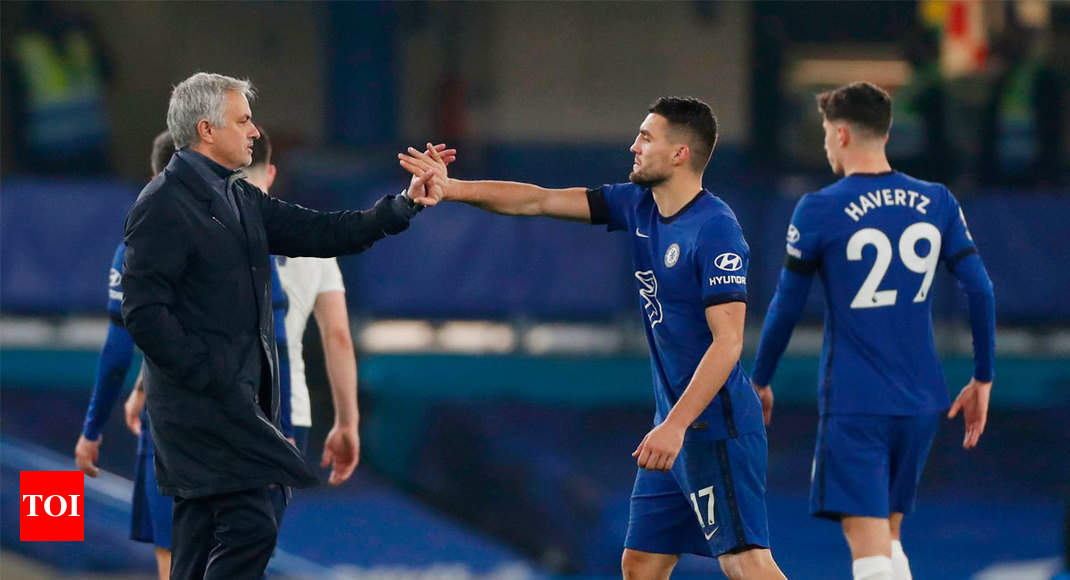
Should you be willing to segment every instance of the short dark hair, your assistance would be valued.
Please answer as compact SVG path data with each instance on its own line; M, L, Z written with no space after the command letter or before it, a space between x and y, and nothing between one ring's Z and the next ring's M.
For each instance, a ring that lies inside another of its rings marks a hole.
M817 95L818 108L824 118L830 121L845 121L870 133L874 136L886 136L890 130L892 119L891 97L886 91L869 82L862 81L851 83Z
M272 152L272 144L266 129L261 125L257 125L257 128L260 133L260 137L254 141L252 155L252 160L250 167L261 165L269 166L271 162Z
M692 155L692 167L701 172L709 162L716 144L718 136L716 118L708 104L694 97L660 97L647 111L659 115L668 121L671 127L684 130L688 133Z
M153 176L155 176L162 172L169 162L176 150L172 136L168 130L165 130L157 135L153 141L152 150L150 158L150 165Z

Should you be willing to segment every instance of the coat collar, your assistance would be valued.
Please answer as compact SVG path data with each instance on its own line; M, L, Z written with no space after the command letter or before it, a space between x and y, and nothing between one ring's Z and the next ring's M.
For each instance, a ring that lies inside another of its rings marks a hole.
M209 211L213 219L217 220L235 235L241 242L245 244L247 234L239 221L220 196L215 193L212 187L190 163L179 155L174 154L164 171L174 176L185 184L187 188L196 199L209 203ZM240 212L242 207L240 196L236 201Z

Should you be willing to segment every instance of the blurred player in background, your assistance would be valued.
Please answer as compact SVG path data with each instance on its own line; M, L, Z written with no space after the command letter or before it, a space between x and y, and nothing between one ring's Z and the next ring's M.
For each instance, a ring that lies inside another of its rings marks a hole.
M770 381L806 301L813 274L819 273L825 293L825 334L818 381L820 419L809 505L814 516L841 522L853 559L855 580L910 579L909 563L900 541L902 519L914 508L917 486L941 416L950 404L934 341L931 314L931 287L938 264L944 263L968 295L975 361L974 376L956 398L947 417L963 411L966 425L963 447L973 448L984 430L993 378L995 295L957 200L943 184L922 181L892 170L884 152L891 123L891 100L886 91L861 81L818 95L828 160L834 173L845 177L830 186L800 199L787 232L787 259L764 324L753 375L769 423L773 404Z
M280 369L280 373L290 375L290 394L282 394L280 415L283 433L292 438L303 454L307 451L308 433L311 426L311 410L304 365L302 340L308 317L314 313L320 333L335 412L335 423L325 441L321 466L328 466L335 456L350 458L342 463L348 468L332 475L328 483L336 485L348 479L359 461L358 409L356 396L357 378L355 355L351 338L342 277L335 258L297 257L275 256L279 277L289 305L285 320L286 344L280 343L279 350L288 349L289 369ZM258 126L261 136L254 144L253 164L245 170L247 181L268 193L278 172L272 161L272 145L264 126Z
M131 363L134 345L129 333L124 328L120 312L122 296L122 267L126 246L121 242L116 250L109 276L109 294L108 309L110 320L107 339L101 352L97 375L83 428L75 449L76 465L93 478L100 473L96 465L102 440L101 431L109 416ZM153 465L154 453L150 432L150 420L145 410L144 371L142 366L132 390L124 404L125 420L131 431L139 438L132 512L131 538L137 541L155 543L159 578L169 578L173 499L162 495L157 488ZM273 264L272 280L273 308L276 321L276 337L280 345L280 368L288 368L285 329L282 322L287 314L287 300ZM174 143L168 131L163 131L154 140L150 166L154 176L163 171L175 151ZM267 165L270 149L254 149L252 169ZM287 373L280 377L280 392L290 395L290 381Z
M402 166L417 176L435 170L427 189L429 206L442 199L463 202L500 214L537 215L608 225L608 230L624 230L632 241L635 276L649 346L656 404L655 425L634 451L639 469L631 499L629 525L621 563L625 579L668 579L682 552L716 557L729 578L784 578L770 553L765 497L767 447L760 402L739 362L746 309L746 275L749 250L735 216L728 205L702 187L702 176L717 141L717 122L708 106L695 98L660 98L649 111L630 150L636 156L628 183L591 188L547 189L524 183L481 181L466 182L448 178L446 167L433 150L426 154L409 147L409 155L399 155Z

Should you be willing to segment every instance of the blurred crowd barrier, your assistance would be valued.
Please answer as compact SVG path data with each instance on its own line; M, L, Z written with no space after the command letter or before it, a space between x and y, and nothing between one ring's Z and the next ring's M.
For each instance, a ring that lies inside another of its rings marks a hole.
M632 286L628 242L624 234L606 235L603 228L543 219L508 219L458 204L444 204L422 214L405 234L380 241L370 252L341 259L351 311L362 317L534 319L601 321L634 316L636 300ZM4 179L0 216L0 309L5 314L53 315L103 313L107 266L121 237L125 215L140 186L112 181ZM1015 189L956 191L996 290L998 320L1002 324L1056 325L1070 323L1070 302L1064 299L1070 285L1065 227L1070 220L1070 196ZM752 318L759 318L774 292L784 256L784 234L797 197L832 180L832 175L800 179L765 175L735 162L731 150L717 153L706 186L726 200L736 212L752 251L748 283ZM593 186L624 179L630 157L617 147L564 147L502 146L482 148L457 163L454 176L529 181L550 187ZM360 162L314 154L294 155L282 170L284 197L319 209L364 208L382 194L398 192L408 181L392 163L393 153L383 150ZM934 298L934 321L965 321L965 309L953 279L941 267ZM812 323L820 319L820 290L813 289L806 317Z

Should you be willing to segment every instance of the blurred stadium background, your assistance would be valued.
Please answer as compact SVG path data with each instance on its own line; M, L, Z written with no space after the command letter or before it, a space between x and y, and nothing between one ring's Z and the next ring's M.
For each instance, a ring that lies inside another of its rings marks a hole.
M1070 114L1070 2L781 2L552 2L452 3L170 2L2 3L3 138L0 210L1 577L152 577L152 548L127 540L135 443L114 411L101 452L105 476L87 482L85 543L19 543L16 479L21 469L70 469L105 327L106 272L127 210L147 178L150 141L163 128L170 87L199 69L250 78L260 91L254 115L274 136L282 197L316 208L360 208L408 183L394 156L405 145L445 140L460 150L454 176L529 181L550 187L625 181L631 158L627 150L649 103L659 95L697 95L715 106L722 134L706 183L734 206L752 249L748 366L783 257L783 234L797 197L834 179L825 165L813 93L852 80L869 79L894 92L893 165L923 178L947 181L960 199L996 287L998 321L997 376L989 428L976 451L961 450L962 422L946 423L933 446L916 515L906 521L904 542L917 578L1049 578L1063 565L1065 501L1070 490ZM299 493L286 516L273 576L384 578L612 578L617 572L635 463L629 455L653 415L649 372L624 239L581 225L502 218L449 204L420 215L408 233L341 260L359 359L363 460L353 482ZM777 410L770 431L769 505L774 554L791 578L849 578L849 558L837 526L807 517L806 497L816 422L815 383L822 308L814 290L808 314L776 376ZM957 391L973 369L964 303L952 278L941 272L933 315L951 389ZM316 419L310 457L317 457L331 413L315 328L308 329L305 347ZM720 576L713 561L684 558L674 578Z

